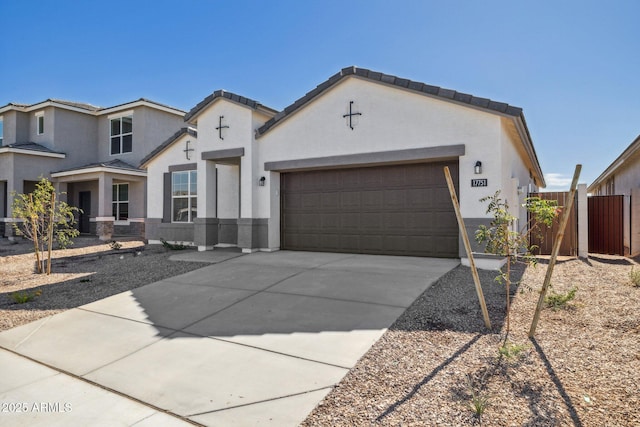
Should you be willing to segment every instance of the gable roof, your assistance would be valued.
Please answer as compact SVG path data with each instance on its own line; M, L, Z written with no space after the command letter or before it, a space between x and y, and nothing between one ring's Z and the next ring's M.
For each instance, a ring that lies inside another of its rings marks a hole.
M102 107L96 106L86 103L71 101L50 98L40 102L31 104L8 103L0 108L0 114L6 111L14 110L24 112L28 112L42 109L48 107L56 107L96 116L143 105L178 115L184 115L185 112L176 108L166 105L144 98L140 98L133 101L111 107Z
M638 135L634 141L602 172L602 174L595 179L588 187L587 191L592 192L601 185L608 179L615 174L617 170L624 166L629 159L635 154L640 152L640 135Z
M464 93L402 78L353 66L341 70L277 114L257 130L257 136L264 134L299 109L345 78L352 76L356 76L366 80L390 85L447 100L469 105L509 116L519 116L523 113L521 108Z
M544 178L524 116L522 108L461 92L410 80L354 66L350 66L341 70L277 114L256 130L256 139L266 133L300 109L320 96L326 91L346 78L354 77L407 90L443 100L481 109L488 112L511 118L514 122L523 143L523 147L529 158L533 169L533 175L536 182L541 188L546 186Z
M182 128L153 150L146 156L141 160L140 164L140 168L145 168L149 162L157 156L164 151L184 135L190 135L197 138L197 133L196 129L184 127Z
M203 111L216 100L221 98L230 100L239 104L246 106L255 110L260 110L268 114L272 115L277 113L277 111L260 103L257 101L223 90L217 90L205 98L187 113L184 118L185 122L191 122Z

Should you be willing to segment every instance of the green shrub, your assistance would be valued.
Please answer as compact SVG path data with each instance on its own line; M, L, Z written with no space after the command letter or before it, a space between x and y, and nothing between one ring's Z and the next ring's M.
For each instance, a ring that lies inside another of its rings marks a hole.
M629 278L632 286L636 287L640 287L640 270L636 270L632 267L631 271L629 273Z
M555 310L560 309L566 307L567 303L575 298L576 293L578 289L574 287L565 293L560 293L552 292L546 296L544 301L547 307L551 308Z
M29 292L23 291L18 291L11 294L10 293L11 297L15 304L23 304L31 301L38 297L43 293L40 289L36 291Z
M505 341L501 347L499 347L499 351L500 355L508 359L512 359L520 357L527 348L527 346L523 344L519 344L508 341Z

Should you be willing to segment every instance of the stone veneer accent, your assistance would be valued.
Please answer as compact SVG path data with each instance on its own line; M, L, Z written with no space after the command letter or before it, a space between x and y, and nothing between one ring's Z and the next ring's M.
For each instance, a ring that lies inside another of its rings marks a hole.
M114 225L113 221L96 221L96 234L98 235L99 239L104 241L112 238L114 231Z

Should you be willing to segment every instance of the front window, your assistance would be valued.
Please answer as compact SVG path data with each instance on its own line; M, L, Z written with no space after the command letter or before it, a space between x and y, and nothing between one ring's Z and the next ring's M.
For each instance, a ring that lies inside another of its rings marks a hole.
M110 122L110 147L111 145L110 153L113 155L132 152L132 115L111 119Z
M129 191L129 184L113 184L112 189L112 215L116 221L121 220L127 220L129 216L129 199L128 195Z
M172 218L173 222L192 222L197 216L197 173L194 169L193 171L172 172Z
M44 134L44 113L37 113L36 116L37 134L40 135Z

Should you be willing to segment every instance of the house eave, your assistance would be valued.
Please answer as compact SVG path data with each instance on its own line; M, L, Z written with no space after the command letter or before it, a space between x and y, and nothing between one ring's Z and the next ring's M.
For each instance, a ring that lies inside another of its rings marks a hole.
M592 192L599 187L617 171L626 161L640 150L640 134L635 139L595 180L588 186L587 191Z
M53 178L60 178L73 176L77 176L86 174L99 173L106 173L124 175L140 177L147 177L147 171L137 171L125 169L109 167L92 167L94 168L79 169L67 171L57 172L52 173L51 176Z
M28 150L10 147L0 147L0 154L8 153L28 155L43 157L46 157L62 159L66 158L66 154L60 153L55 153L42 151Z

